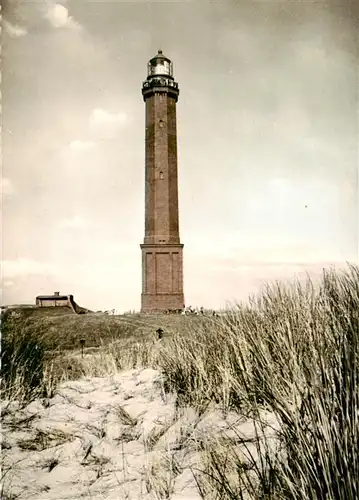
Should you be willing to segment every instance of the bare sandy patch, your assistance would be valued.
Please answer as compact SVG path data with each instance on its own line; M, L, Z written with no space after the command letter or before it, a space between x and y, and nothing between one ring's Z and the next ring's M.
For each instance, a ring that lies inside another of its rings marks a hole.
M175 395L165 393L162 377L158 371L151 369L137 369L122 372L112 376L87 378L63 383L57 388L53 397L45 401L34 401L22 409L15 403L3 404L3 452L2 459L3 481L3 492L6 498L37 500L113 499L144 500L167 498L173 500L194 500L205 498L199 494L193 470L200 467L205 440L223 433L230 437L233 428L250 436L254 435L253 425L239 418L237 414L224 415L217 408L208 408L202 412L191 408L177 408Z

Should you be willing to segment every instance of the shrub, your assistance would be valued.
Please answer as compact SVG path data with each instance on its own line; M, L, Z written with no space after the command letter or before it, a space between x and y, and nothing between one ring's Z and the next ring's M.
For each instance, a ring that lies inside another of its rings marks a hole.
M6 324L2 331L1 350L1 378L3 399L14 399L12 398L28 399L39 393L43 379L45 349L41 342L32 338L29 334L21 334L21 332L13 331Z

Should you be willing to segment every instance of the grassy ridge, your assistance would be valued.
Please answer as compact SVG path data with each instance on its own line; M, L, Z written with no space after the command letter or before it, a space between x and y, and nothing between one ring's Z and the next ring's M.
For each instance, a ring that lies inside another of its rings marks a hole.
M198 324L200 318L195 317L185 318L180 315L151 315L145 316L138 314L118 316L112 316L102 313L97 313L81 315L75 315L66 308L49 308L16 308L7 310L3 313L2 322L3 335L28 336L41 342L46 350L72 350L80 347L80 340L84 338L86 347L99 347L112 341L134 338L140 340L150 335L155 335L156 330L160 327L170 333L181 331L190 324Z

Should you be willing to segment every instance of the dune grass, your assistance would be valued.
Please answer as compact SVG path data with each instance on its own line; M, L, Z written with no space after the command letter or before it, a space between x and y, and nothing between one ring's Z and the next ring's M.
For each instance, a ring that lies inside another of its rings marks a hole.
M243 457L228 452L228 444L209 446L204 472L212 489L219 492L222 499L260 498L291 499L354 499L359 497L359 271L357 266L349 266L345 274L325 270L320 288L316 291L310 282L303 286L298 283L288 288L279 284L269 288L248 307L238 307L222 318L216 327L198 330L189 338L176 337L164 348L160 358L160 365L171 386L188 405L199 401L214 400L225 408L252 415L258 421L258 434L265 443L260 452L260 460L254 460L250 454L244 467ZM260 413L264 408L276 416L280 424L277 443L273 448L262 429ZM233 480L233 470L237 471Z
M49 326L54 327L54 320L42 319L32 333L28 322L15 343L13 324L8 323L8 331L3 332L2 367L3 383L8 397L19 398L19 384L27 380L24 398L50 392L59 380L112 373L121 369L141 366L157 368L164 374L167 390L177 393L178 404L200 408L215 402L225 413L230 411L249 416L256 422L257 439L254 446L247 446L245 454L238 451L238 440L208 441L203 450L203 463L194 472L203 498L238 499L300 499L353 500L359 497L359 267L350 264L344 272L324 270L320 285L315 288L312 283L268 286L261 295L251 298L249 306L237 305L219 318L160 317L106 318L86 318L96 328L83 324L84 316L71 318L69 331L74 332L78 324L76 338L81 338L89 328L87 348L83 357L79 348L70 350L66 337L67 319L55 324L55 330L62 326L62 334L49 333ZM279 425L274 438L266 432L263 411L274 415ZM154 332L159 325L168 333L159 343ZM68 349L65 354L47 357L50 346L55 350ZM27 375L35 365L43 368L32 373L37 381Z

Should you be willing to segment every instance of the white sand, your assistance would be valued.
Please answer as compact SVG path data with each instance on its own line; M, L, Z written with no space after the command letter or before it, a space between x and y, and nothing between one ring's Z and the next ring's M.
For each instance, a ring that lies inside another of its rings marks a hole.
M234 434L229 428L234 425L240 434L253 438L254 432L252 422L239 421L238 415L230 414L225 420L220 411L209 411L199 419L195 411L189 408L176 412L174 396L164 394L160 373L151 369L124 371L112 377L86 379L64 383L57 390L55 396L44 405L39 400L20 410L15 403L11 404L4 413L2 420L2 468L4 493L11 494L18 499L35 500L76 500L81 499L104 500L145 500L167 498L174 500L201 500L190 466L201 466L200 453L196 448L196 441L221 433ZM157 439L153 447L148 444L153 433L157 433Z

